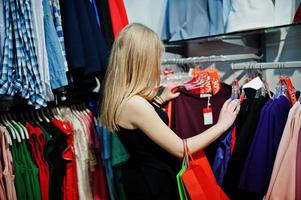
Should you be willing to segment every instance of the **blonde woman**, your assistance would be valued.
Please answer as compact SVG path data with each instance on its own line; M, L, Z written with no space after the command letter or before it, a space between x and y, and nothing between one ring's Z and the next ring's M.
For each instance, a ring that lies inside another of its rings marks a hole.
M162 43L156 34L148 28L140 24L133 23L126 26L119 34L113 45L111 53L105 81L100 120L109 130L117 133L130 155L130 160L123 166L123 176L121 180L128 200L139 199L147 200L162 199L166 200L171 199L178 199L178 195L176 181L176 172L180 169L175 167L176 157L181 158L183 155L183 142L166 124L168 120L166 115L159 106L163 103L177 97L180 93L173 93L172 91L176 85L171 85L165 88L160 97L156 97L157 89L160 84L160 70L161 56L164 50ZM217 124L205 131L193 137L187 139L188 148L193 153L203 149L217 138L232 125L239 111L240 107L238 102L228 100L224 104L221 110Z

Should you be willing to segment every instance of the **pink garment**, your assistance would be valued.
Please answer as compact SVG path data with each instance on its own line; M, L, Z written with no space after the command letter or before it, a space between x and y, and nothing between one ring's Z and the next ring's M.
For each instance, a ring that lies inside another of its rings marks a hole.
M5 188L5 192L8 200L17 200L17 197L14 182L15 177L13 173L14 173L13 164L13 159L10 151L9 146L4 136L5 132L7 132L6 128L1 126L0 129L1 134L2 136L0 146L1 146L2 156L4 167L3 175L4 177L3 181L4 181L6 187Z
M290 200L290 199L294 200L295 198L296 171L296 157L298 141L298 137L301 124L301 108L300 103L296 102L291 109L288 118L278 149L269 186L268 191L264 199L266 200L270 199L271 200L281 199Z
M2 163L1 161L2 159L1 154L2 156L2 152L1 152L2 150L0 149L0 198L1 200L5 200L7 199L6 195L4 182L3 179ZM4 139L4 134L2 133L0 133L0 138L1 144Z
M296 200L301 200L301 129L300 127L299 134L297 152L296 174Z

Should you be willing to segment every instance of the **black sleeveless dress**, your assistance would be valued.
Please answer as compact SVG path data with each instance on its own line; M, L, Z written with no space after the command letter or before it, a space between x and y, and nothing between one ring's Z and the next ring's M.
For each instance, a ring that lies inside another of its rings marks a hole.
M151 140L151 139L139 129L130 130L121 127L117 134L130 155L130 159L128 161L122 168L122 176L121 181L123 185L126 196L128 200L175 200L179 199L176 180L176 174L180 169L180 165L177 159ZM165 112L160 108L153 105L157 113L164 122L164 123L168 123L168 118Z

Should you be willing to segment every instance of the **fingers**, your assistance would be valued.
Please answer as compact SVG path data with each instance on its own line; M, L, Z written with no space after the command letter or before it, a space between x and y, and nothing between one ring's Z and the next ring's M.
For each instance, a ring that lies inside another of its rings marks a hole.
M225 101L223 105L222 110L224 109L228 109L229 105L231 101L231 99L229 99Z
M175 92L177 93L173 93L173 98L175 98L179 96L180 94L180 92Z
M238 99L234 99L236 100L232 100L229 104L228 107L230 110L230 111L234 112L236 108L239 104L239 100Z
M238 103L234 112L235 112L235 113L237 116L240 110L240 102L238 102Z

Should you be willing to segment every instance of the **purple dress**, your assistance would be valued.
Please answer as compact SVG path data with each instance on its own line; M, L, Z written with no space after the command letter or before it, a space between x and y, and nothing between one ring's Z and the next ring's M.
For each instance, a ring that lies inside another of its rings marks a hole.
M273 102L267 104L268 106L262 114L255 133L254 139L252 143L241 174L239 188L251 192L255 193L263 197L266 192L268 188L271 175L276 154L287 119L290 108L290 104L288 99L284 96L280 96L279 98L274 100L269 100Z

